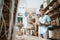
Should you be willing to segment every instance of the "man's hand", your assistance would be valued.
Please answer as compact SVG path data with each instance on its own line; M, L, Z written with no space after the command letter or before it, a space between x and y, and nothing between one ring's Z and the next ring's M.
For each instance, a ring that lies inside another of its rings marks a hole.
M43 24L39 22L37 24L38 26L42 26Z
M52 23L50 22L44 24L46 25L44 26L48 26Z
M39 22L39 25L42 26L43 24Z
M36 25L41 26L43 25L48 26L52 23L51 22L45 23L38 22Z

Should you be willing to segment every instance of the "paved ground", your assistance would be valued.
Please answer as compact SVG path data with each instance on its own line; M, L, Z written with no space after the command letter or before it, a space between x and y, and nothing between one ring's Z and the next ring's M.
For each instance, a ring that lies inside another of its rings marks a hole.
M16 39L17 40L45 40L45 39L34 36L30 36L25 35L21 36L17 36Z

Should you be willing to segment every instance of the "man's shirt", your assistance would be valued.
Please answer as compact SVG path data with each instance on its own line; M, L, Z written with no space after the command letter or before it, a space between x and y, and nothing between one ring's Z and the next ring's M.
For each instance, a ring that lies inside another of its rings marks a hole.
M50 16L46 15L44 15L40 17L38 21L44 24L45 23L46 23L51 21ZM39 26L39 31L38 29L39 34L45 34L48 30L48 26L42 25L43 26Z

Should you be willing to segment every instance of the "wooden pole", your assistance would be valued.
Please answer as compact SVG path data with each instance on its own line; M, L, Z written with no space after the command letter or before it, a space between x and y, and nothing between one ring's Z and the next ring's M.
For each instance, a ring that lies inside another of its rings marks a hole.
M10 21L9 24L9 28L8 39L9 40L11 39L11 35L13 27L13 20L14 8L14 0L11 0L11 6L10 4L11 8L10 10L9 21Z

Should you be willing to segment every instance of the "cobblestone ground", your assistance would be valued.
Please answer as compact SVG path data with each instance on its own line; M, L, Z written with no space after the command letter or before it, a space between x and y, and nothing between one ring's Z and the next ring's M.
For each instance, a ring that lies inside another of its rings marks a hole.
M16 40L45 40L45 39L34 36L29 36L26 35L22 36L18 36L17 35Z

